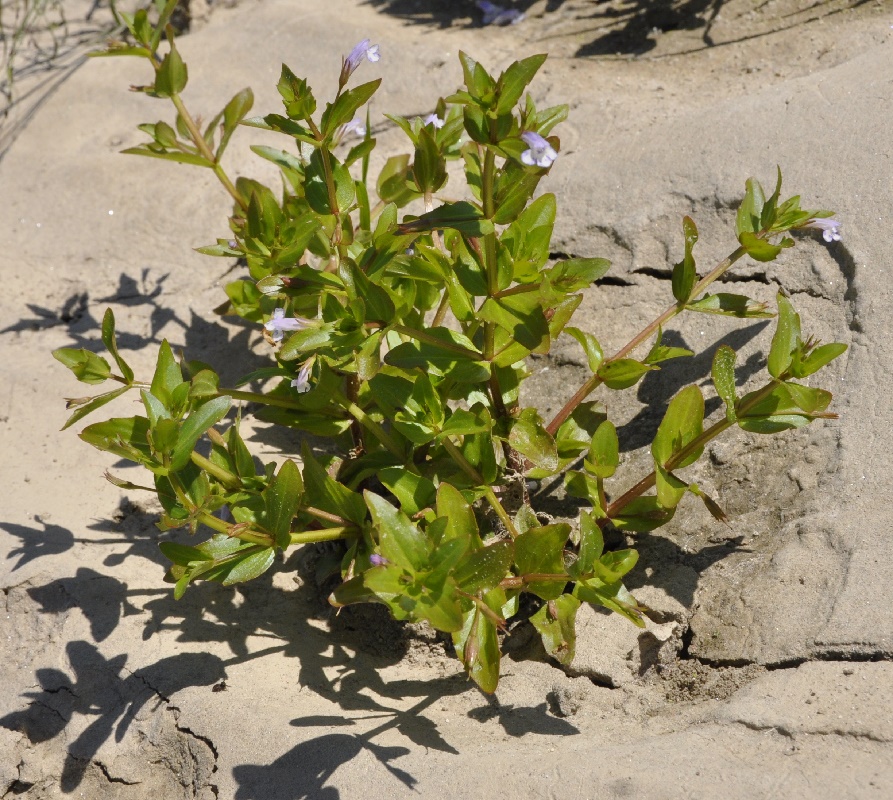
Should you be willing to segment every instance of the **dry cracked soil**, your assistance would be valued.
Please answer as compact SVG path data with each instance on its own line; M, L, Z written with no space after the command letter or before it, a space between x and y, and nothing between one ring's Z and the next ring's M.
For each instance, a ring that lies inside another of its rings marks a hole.
M147 79L136 61L83 58L110 23L105 3L66 2L66 26L32 25L13 59L6 37L0 145L0 487L0 592L0 797L279 800L458 796L462 798L881 798L893 796L893 521L890 509L893 414L885 389L893 372L889 281L881 280L893 251L890 135L893 124L893 5L855 0L524 0L525 20L507 27L484 26L474 3L448 0L195 0L182 6L180 47L191 71L187 103L208 116L242 86L253 86L257 109L276 109L279 66L285 61L315 86L332 87L341 54L365 36L381 44L383 86L373 108L373 128L385 155L401 151L399 132L381 114L422 115L460 83L459 49L496 68L537 51L551 56L531 89L538 104L569 103L560 154L545 185L560 202L552 256L603 256L614 262L610 275L586 292L579 323L612 352L667 304L685 213L700 227L699 265L721 260L734 246L734 213L748 175L772 181L777 163L805 206L835 209L843 223L840 243L805 234L777 263L744 263L730 278L737 290L769 303L784 285L810 333L850 347L821 377L840 417L771 438L736 432L716 441L690 475L724 507L730 522L722 526L694 501L669 526L634 539L642 557L628 585L651 610L646 631L587 606L579 615L576 659L566 670L546 659L526 623L511 629L500 689L490 698L472 688L441 638L422 627L398 625L377 607L331 612L315 579L319 551L299 552L255 582L235 587L200 585L175 602L163 578L156 506L102 480L106 468L137 477L64 431L64 398L79 390L49 352L63 346L97 348L103 309L113 308L127 356L139 374L150 371L161 338L210 363L225 352L225 382L264 364L269 352L256 331L213 315L232 266L192 251L226 232L227 199L208 174L117 154L143 140L135 125L158 118L161 105L126 89ZM740 383L755 383L774 325L702 315L667 329L664 342L697 352L609 400L624 446L620 483L639 475L667 401L688 382L709 386L712 353L723 343L739 351ZM533 362L526 400L553 414L589 373L580 348L567 336ZM273 179L248 149L258 131L238 131L231 146L230 172ZM295 443L255 423L249 443L265 461L293 454ZM544 484L542 506L556 515L574 513L571 500ZM4 34L16 7L2 5ZM133 414L127 399L111 408Z

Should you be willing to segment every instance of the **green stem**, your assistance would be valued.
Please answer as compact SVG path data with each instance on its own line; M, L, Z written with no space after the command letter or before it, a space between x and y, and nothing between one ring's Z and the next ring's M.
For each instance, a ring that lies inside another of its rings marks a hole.
M450 306L450 300L449 289L445 285L441 301L432 320L431 327L438 327L442 325Z
M668 321L684 310L690 300L683 302L677 302L670 306L659 316L642 330L610 358L606 360L605 364L618 360L626 356L645 341ZM598 375L592 375L546 426L546 430L554 436L558 429L591 392L595 390L602 382ZM738 260L747 252L740 246L696 284L693 288L690 297L695 298L720 277Z
M519 588L535 582L568 582L571 578L566 574L534 573L528 573L530 574L503 579L499 584L500 588Z
M345 527L341 528L330 528L317 531L296 532L290 533L290 540L292 545L298 545L319 542L332 541L355 538L360 535L360 530L356 527Z
M672 471L689 456L704 446L719 435L737 423L725 417L703 432L668 459L664 466L665 470ZM652 488L656 482L656 472L652 471L606 508L607 518L599 521L600 526L604 526L608 522L633 500ZM736 409L736 416L740 417L774 390L776 383L772 382L764 387L745 403L740 404Z
M357 404L342 395L335 394L332 399L348 412L393 455L404 462L405 454L400 446L381 425L374 420ZM407 465L407 469L417 474L417 469L412 465Z
M311 506L300 508L300 511L323 521L329 522L340 523L341 527L345 529L357 529L356 525L343 517Z
M214 463L194 450L191 455L191 461L198 467L214 477L226 488L232 490L240 488L242 484L240 478L224 468Z
M390 329L413 339L430 344L440 349L446 350L478 361L485 360L485 356L479 352L453 343L435 336L429 333L415 329L402 325L391 325Z
M206 512L200 512L197 520L207 527L229 536L231 538L236 538L250 543L263 545L269 547L274 547L275 543L270 535L249 529L240 529L238 525L232 525Z
M210 149L196 123L186 108L179 94L172 94L170 98L186 126L195 145L203 157L210 162L217 178L243 211L247 211L247 204L229 178Z
M338 205L336 188L334 180L330 153L321 132L312 118L308 116L306 120L318 144L321 157L331 213L336 217L336 223L332 239L337 248L341 241L340 209Z
M467 460L457 446L446 437L442 442L444 447L463 472L470 477L475 484L484 488L484 496L512 537L515 538L520 534L510 516L500 502L495 493L475 467Z

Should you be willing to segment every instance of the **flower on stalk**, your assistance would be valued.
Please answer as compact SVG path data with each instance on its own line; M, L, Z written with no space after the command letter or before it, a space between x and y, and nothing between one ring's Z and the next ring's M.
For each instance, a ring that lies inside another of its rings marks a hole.
M557 157L558 154L545 138L534 132L530 131L521 134L521 139L530 147L521 154L521 160L525 165L546 168L550 167Z
M841 237L840 230L841 222L832 216L831 218L818 218L809 220L803 227L810 229L817 229L822 231L823 239L828 243L840 241Z
M274 343L278 343L282 341L285 331L297 331L308 327L309 321L301 318L285 317L285 310L282 308L275 308L271 318L264 325L265 330L269 333Z
M432 125L436 129L440 129L444 127L445 121L439 117L436 113L431 113L422 119L423 125Z
M372 566L381 566L386 565L390 563L387 558L375 553L369 555L369 560Z
M380 61L380 49L378 44L371 44L367 37L357 44L343 61L340 82L342 86L346 83L349 78L362 62L364 58L373 63Z
M302 365L297 377L291 381L291 386L299 393L305 393L311 390L311 386L309 380L313 363L313 359L310 359Z
M483 24L488 25L492 24L500 26L510 24L516 24L520 22L524 19L524 14L516 9L507 9L485 0L479 0L476 4L479 9L483 12Z
M366 135L366 127L364 121L359 116L355 116L351 121L342 126L341 137L352 134L362 138Z

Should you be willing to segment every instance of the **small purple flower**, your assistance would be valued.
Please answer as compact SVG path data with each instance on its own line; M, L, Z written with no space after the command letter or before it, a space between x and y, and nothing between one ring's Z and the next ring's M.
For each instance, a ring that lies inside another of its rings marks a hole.
M525 165L546 168L550 167L556 158L558 154L545 138L534 132L530 131L521 134L521 139L530 147L521 154L521 160Z
M369 558L370 563L374 566L381 566L386 565L390 563L386 558L378 554L372 553Z
M436 113L431 113L422 119L423 125L432 125L436 129L440 129L444 127L445 121L439 117L438 117Z
M271 319L264 324L264 328L269 332L273 341L277 343L282 341L285 331L297 331L308 327L309 321L301 318L286 318L284 308L276 308L273 312Z
M235 249L238 247L238 243L236 239L232 239L228 240L227 245L230 249Z
M488 25L492 24L500 26L510 24L516 24L520 22L524 19L524 14L516 9L507 9L485 0L479 0L476 4L479 9L483 12L483 24Z
M299 371L298 376L291 381L291 386L299 393L305 393L311 390L311 386L309 380L313 362L312 359L304 363Z
M367 37L357 44L343 62L342 71L342 85L346 81L362 62L364 58L373 63L380 61L380 49L378 44L373 45Z
M819 218L810 220L802 227L821 230L823 238L828 243L840 241L841 237L840 230L841 222L832 216L831 218Z
M354 134L359 137L363 138L366 134L366 127L364 121L359 116L355 116L351 121L342 126L342 136L349 134Z

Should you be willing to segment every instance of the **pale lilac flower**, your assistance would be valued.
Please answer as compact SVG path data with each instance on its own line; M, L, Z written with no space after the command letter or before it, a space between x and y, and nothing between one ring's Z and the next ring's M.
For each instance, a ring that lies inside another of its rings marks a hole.
M364 58L373 63L380 61L380 49L378 44L372 45L367 37L357 44L352 50L343 63L342 70L342 84L357 69L362 62Z
M228 240L227 244L230 249L235 249L238 247L238 243L236 239L232 239Z
M488 0L479 0L476 4L479 9L483 12L483 24L486 25L494 24L500 26L510 24L516 24L520 22L524 19L524 14L516 9L507 9L487 1Z
M304 363L299 372L297 377L291 381L291 386L299 393L305 393L311 390L311 386L309 380L312 367L312 359Z
M281 342L285 331L297 331L306 328L309 324L308 320L290 317L286 318L284 308L275 308L271 319L264 324L264 328L270 333L274 342Z
M444 120L438 117L436 113L431 113L422 119L423 125L433 125L434 129L439 129L443 128L445 124Z
M366 127L363 120L359 116L355 116L351 121L345 124L342 128L342 136L349 134L354 134L359 137L364 137L366 134Z
M821 230L824 240L829 243L836 242L841 240L840 229L841 225L840 221L833 217L829 218L819 218L810 220L802 227Z
M530 131L521 134L522 140L529 145L529 149L524 151L521 155L521 160L525 165L546 168L550 167L556 158L558 154L545 138L534 132Z
M381 566L386 565L390 562L386 558L378 554L372 553L374 554L370 554L369 559L370 563L374 566Z

